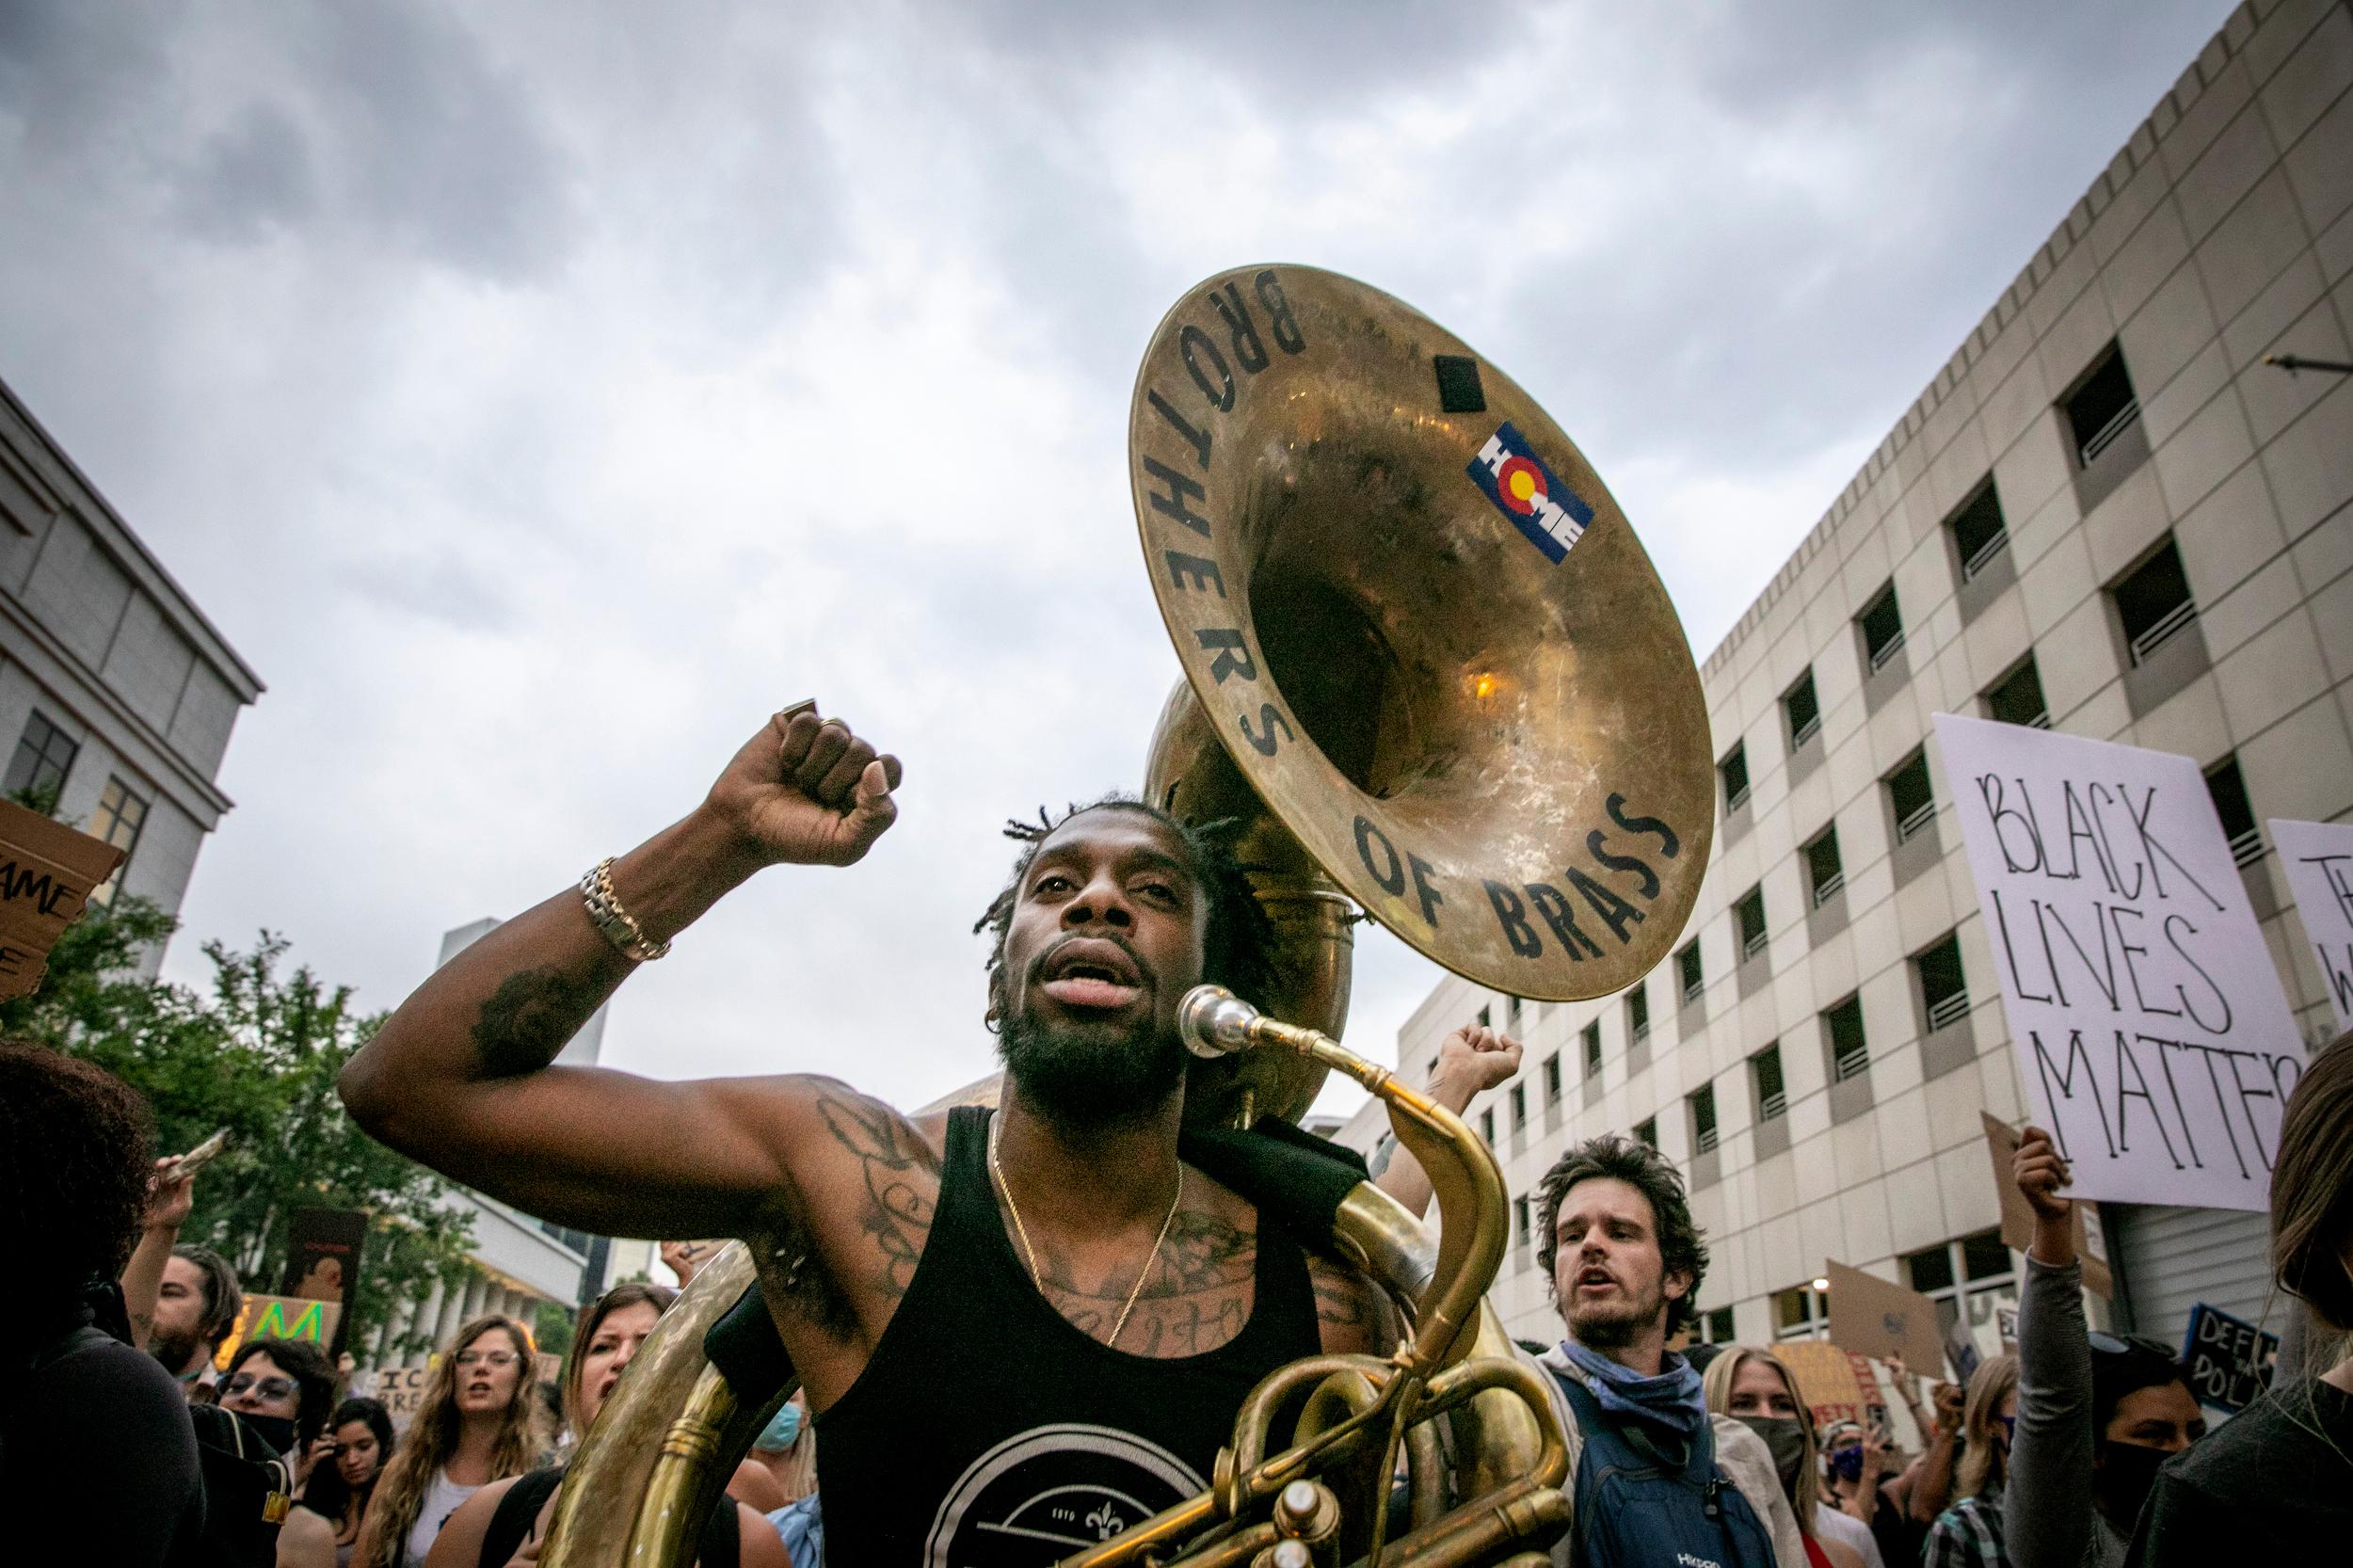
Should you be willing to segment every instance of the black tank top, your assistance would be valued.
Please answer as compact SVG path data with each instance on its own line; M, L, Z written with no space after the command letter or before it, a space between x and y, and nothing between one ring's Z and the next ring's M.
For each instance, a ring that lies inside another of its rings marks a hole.
M937 1208L918 1271L867 1366L851 1388L813 1420L829 1561L891 1568L991 1568L1051 1563L1207 1489L1217 1451L1230 1441L1233 1418L1249 1389L1277 1367L1321 1350L1312 1291L1300 1248L1262 1214L1257 1227L1254 1306L1241 1333L1222 1347L1195 1356L1163 1360L1111 1351L1063 1318L1037 1289L1004 1230L985 1159L989 1110L968 1106L951 1111Z

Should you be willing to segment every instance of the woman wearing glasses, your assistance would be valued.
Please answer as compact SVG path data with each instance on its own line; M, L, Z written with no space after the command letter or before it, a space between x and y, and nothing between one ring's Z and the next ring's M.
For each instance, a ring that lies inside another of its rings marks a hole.
M264 1337L240 1344L218 1388L219 1406L233 1413L283 1456L298 1484L307 1477L315 1443L331 1410L337 1379L334 1369L315 1345L304 1340Z
M376 1489L354 1560L359 1568L419 1568L444 1521L468 1498L489 1482L523 1474L541 1462L547 1446L539 1419L541 1405L531 1377L531 1346L523 1329L511 1319L493 1314L464 1324L435 1368L423 1402Z
M567 1421L575 1438L585 1432L623 1373L678 1294L659 1285L632 1281L616 1286L584 1308L563 1374L562 1394ZM454 1514L436 1543L426 1568L506 1568L507 1564L536 1563L564 1473L560 1464L487 1486ZM762 1513L723 1494L698 1537L696 1560L704 1568L792 1568L780 1540Z

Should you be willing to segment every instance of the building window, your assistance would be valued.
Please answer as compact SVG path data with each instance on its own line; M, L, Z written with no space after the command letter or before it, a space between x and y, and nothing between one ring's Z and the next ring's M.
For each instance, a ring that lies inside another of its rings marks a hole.
M1638 1124L1634 1128L1634 1136L1638 1141L1655 1150L1658 1148L1658 1142L1656 1117L1650 1117Z
M150 802L131 790L119 776L110 776L87 830L93 836L124 851L124 860L107 881L90 893L90 900L103 905L109 904L128 867L149 810Z
M1515 1134L1524 1131L1527 1121L1527 1099L1525 1083L1514 1083L1510 1090L1511 1123Z
M42 801L44 811L53 810L79 748L78 743L36 709L31 714L9 764L0 792L9 796Z
M1774 1297L1775 1321L1775 1340L1783 1341L1826 1337L1828 1330L1827 1292L1805 1284L1777 1292Z
M1785 1078L1778 1042L1774 1042L1748 1059L1758 1122L1773 1120L1785 1114L1787 1108Z
M1735 1338L1734 1309L1729 1305L1703 1314L1698 1324L1700 1342L1713 1344L1731 1344Z
M2206 771L2204 778L2234 861L2243 869L2260 859L2265 852L2260 829L2253 813L2242 774L2233 752Z
M1695 937L1676 953L1682 1003L1688 1006L1698 1000L1704 990L1704 980L1699 938Z
M1724 808L1727 813L1737 810L1749 802L1750 783L1744 743L1735 745L1718 764L1724 798Z
M2144 664L2160 648L2196 622L2198 611L2174 541L2169 537L2146 560L2118 580L2110 590L2133 665Z
M1896 824L1896 839L1898 843L1910 840L1933 824L1937 812L1924 747L1884 779Z
M1491 1006L1483 1005L1478 1010L1477 1020L1479 1027L1483 1028L1492 1028L1492 1011Z
M1490 1107L1481 1112L1480 1124L1482 1139L1492 1148L1496 1144L1496 1125L1494 1109Z
M1513 1201L1514 1228L1516 1242L1522 1248L1529 1247L1531 1236L1531 1222L1530 1204L1528 1197L1522 1195Z
M1650 1032L1650 1022L1647 1000L1646 985L1639 984L1627 993L1627 1015L1629 1038L1630 1042L1640 1042L1646 1039Z
M1998 556L2008 544L2006 522L1993 478L1989 476L1966 503L1954 514L1948 524L1955 543L1962 582L1973 580Z
M1940 1329L1948 1331L1965 1312L1972 1326L1991 1320L1996 1306L2016 1304L2017 1283L2010 1253L1994 1228L1906 1256L1902 1260L1911 1288L1936 1304Z
M1820 714L1813 675L1810 666L1783 696L1782 703L1788 728L1790 750L1795 751L1819 733Z
M1904 632L1895 587L1891 579L1856 619L1863 635L1868 669L1874 673L1881 669L1904 645Z
M1949 933L1913 959L1928 1026L1931 1032L1943 1029L1965 1017L1970 1006L1957 933Z
M1587 1080L1599 1077L1602 1066L1602 1040L1599 1020L1595 1019L1586 1025L1580 1035L1583 1065L1583 1076Z
M1804 845L1802 852L1806 865L1809 891L1813 906L1818 908L1843 888L1844 878L1835 828L1833 824Z
M1737 931L1743 959L1754 958L1766 951L1769 941L1762 888L1760 883L1743 895L1735 906Z
M2109 446L2138 421L2140 408L2122 355L2113 345L2064 404L2080 468L2089 468Z
M1543 1078L1547 1107L1558 1104L1561 1098L1562 1078L1559 1054L1556 1052L1545 1059L1543 1067Z
M1844 1081L1867 1070L1869 1060L1863 1016L1858 996L1852 994L1825 1012L1822 1017L1831 1050L1834 1081Z
M1714 1088L1712 1082L1690 1094L1687 1098L1694 1153L1705 1153L1718 1147L1718 1128Z
M1522 999L1514 995L1505 998L1506 1018L1506 1032L1516 1031L1520 1026L1522 1015Z
M2031 653L1983 695L1987 716L1996 721L2046 729L2052 727L2035 657Z

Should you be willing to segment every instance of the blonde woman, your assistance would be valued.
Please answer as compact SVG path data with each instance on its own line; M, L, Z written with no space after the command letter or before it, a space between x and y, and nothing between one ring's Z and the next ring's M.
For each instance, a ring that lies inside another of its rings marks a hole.
M564 1471L560 1464L489 1483L454 1512L433 1544L425 1568L496 1568L536 1561ZM584 1433L677 1294L666 1287L631 1281L613 1288L584 1309L565 1368L562 1389L566 1419L576 1438ZM722 1496L698 1537L696 1560L708 1568L790 1568L781 1542L760 1513L729 1496Z
M1924 1568L2010 1568L2004 1543L2004 1506L2009 1447L2017 1411L2018 1358L2012 1352L1984 1361L1969 1381L1963 1416L1963 1452L1958 1467L1955 1485L1956 1502L1936 1519L1924 1552Z
M1770 1452L1785 1493L1797 1517L1811 1568L1866 1568L1866 1559L1845 1541L1824 1538L1819 1530L1820 1469L1810 1415L1785 1363L1769 1352L1758 1348L1736 1346L1725 1349L1709 1363L1703 1384L1708 1410L1737 1419L1755 1432Z
M542 1460L548 1444L539 1420L540 1401L532 1378L532 1346L522 1327L511 1319L492 1314L463 1325L438 1364L424 1401L372 1498L355 1560L359 1568L420 1568L443 1523L460 1505L488 1483L525 1473Z

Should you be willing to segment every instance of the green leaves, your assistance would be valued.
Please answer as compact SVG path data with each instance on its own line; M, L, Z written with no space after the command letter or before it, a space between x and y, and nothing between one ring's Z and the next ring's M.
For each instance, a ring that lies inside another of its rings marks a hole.
M203 948L215 969L209 994L136 975L140 952L168 936L176 922L148 901L124 896L71 926L53 952L48 978L35 995L0 1005L0 1032L37 1039L102 1065L149 1096L158 1123L159 1153L184 1151L224 1125L233 1133L230 1149L198 1179L194 1210L181 1239L211 1246L232 1261L251 1289L275 1293L284 1263L288 1216L304 1206L352 1208L371 1213L370 1234L348 1342L358 1354L397 1303L425 1294L435 1277L455 1287L465 1277L472 1219L447 1206L445 1185L429 1171L370 1139L344 1113L334 1086L344 1064L379 1028L383 1015L359 1015L346 986L329 986L304 965L286 971L287 939L264 930L247 952L216 941ZM387 1344L388 1356L424 1345Z

